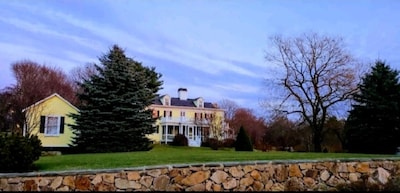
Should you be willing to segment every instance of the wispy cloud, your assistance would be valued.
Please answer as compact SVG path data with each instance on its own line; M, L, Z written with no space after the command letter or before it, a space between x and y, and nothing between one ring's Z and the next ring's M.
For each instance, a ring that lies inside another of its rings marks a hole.
M260 89L260 87L258 86L254 86L247 84L229 83L225 84L215 84L212 86L218 89L223 89L229 91L241 92L246 93L255 93L259 91Z
M91 48L97 48L96 43L95 41L80 37L75 35L71 35L66 33L55 30L49 26L42 23L25 21L17 18L8 18L0 17L0 21L14 26L22 29L29 32L34 33L40 33L44 35L45 36L53 36L60 39L69 40L81 45Z
M54 67L58 67L62 66L64 70L65 69L70 69L75 66L77 66L77 62L76 62L72 60L67 60L59 57L53 56L48 55L47 53L40 49L35 47L22 45L18 45L9 43L0 42L0 46L2 49L3 59L7 61L11 61L11 63L16 62L18 62L24 60L31 60L40 64L43 64ZM19 58L16 61L15 58Z
M211 58L204 55L196 54L187 47L183 48L179 48L174 45L167 45L165 49L161 50L156 46L150 45L143 40L136 37L134 32L130 33L126 31L118 29L113 26L105 24L97 24L81 18L79 19L67 14L57 11L51 10L47 10L42 13L48 17L59 20L72 25L86 30L99 37L112 41L123 43L123 45L135 45L128 48L137 52L154 57L169 60L188 67L194 68L203 72L213 74L218 74L222 71L231 71L241 75L255 77L259 76L257 74L232 63L231 62L216 58ZM59 36L63 35L69 38L82 43L89 42L84 39L71 35L60 34L43 27L35 27L45 33Z

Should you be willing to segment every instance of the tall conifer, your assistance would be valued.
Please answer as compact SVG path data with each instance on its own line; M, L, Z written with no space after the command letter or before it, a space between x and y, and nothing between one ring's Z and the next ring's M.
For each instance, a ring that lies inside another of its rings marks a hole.
M151 142L145 135L155 132L155 118L153 118L151 110L147 108L155 97L157 92L161 89L162 81L160 81L161 75L155 71L154 67L149 68L144 66L139 62L125 56L124 51L115 44L110 51L99 59L100 65L96 65L97 73L86 80L80 85L82 92L77 94L82 103L79 113L70 115L76 122L72 125L73 133L76 135L73 139L71 146L78 152L113 152L144 151L152 149Z
M354 96L355 103L346 122L345 127L346 148L351 152L366 153L379 153L383 154L387 153L391 154L396 152L396 148L400 145L399 135L400 123L400 86L398 77L399 73L398 71L392 69L382 61L377 61L373 67L371 72L367 74L363 77L361 85L359 87L360 91L356 94Z

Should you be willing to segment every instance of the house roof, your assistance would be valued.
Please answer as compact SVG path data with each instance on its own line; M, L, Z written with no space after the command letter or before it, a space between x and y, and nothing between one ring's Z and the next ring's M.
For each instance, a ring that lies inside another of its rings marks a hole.
M196 107L195 103L193 102L196 101L197 99L198 98L194 99L180 100L178 97L171 97L171 106L175 106L190 107ZM160 99L165 95L161 96L160 96L153 100L153 104L156 105L162 105L161 101ZM210 102L204 102L204 108L216 108L216 106Z
M79 109L73 105L68 101L64 98L59 95L60 94L54 93L53 94L39 101L32 105L31 105L21 111L23 112L34 106L36 106L53 97L57 97L63 101L67 104L69 105L77 111L79 111Z

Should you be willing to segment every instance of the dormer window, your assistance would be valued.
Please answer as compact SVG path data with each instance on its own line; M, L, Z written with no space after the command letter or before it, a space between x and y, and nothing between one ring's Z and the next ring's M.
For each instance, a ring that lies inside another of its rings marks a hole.
M166 106L170 106L171 104L171 99L169 95L164 95L166 96L163 96L160 100L162 104L162 105Z
M194 100L193 102L194 104L197 108L204 108L204 102L202 97L200 97L195 99Z
M203 108L204 106L203 101L204 100L200 99L198 101L198 106L199 108Z

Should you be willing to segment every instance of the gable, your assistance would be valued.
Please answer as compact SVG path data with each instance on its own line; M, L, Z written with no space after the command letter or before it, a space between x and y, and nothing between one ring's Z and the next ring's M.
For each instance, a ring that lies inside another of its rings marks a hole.
M44 112L50 108L53 109L59 109L56 111L60 112L64 112L65 110L69 112L78 112L79 110L78 108L73 105L65 99L58 94L56 93L53 94L45 98L26 108L21 111L23 112L28 111L31 109L39 109Z

